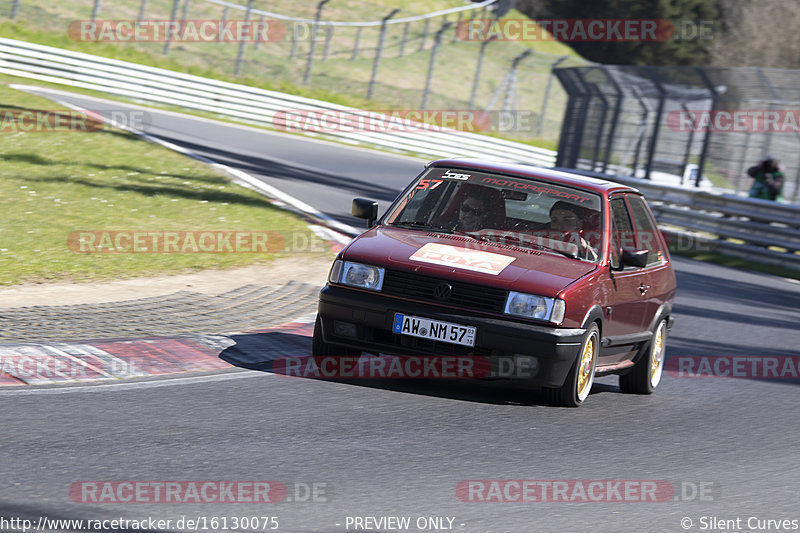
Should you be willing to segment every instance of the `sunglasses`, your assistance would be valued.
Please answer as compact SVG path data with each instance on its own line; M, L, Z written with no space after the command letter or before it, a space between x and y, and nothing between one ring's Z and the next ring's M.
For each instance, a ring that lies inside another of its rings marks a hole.
M471 214L475 216L479 216L482 214L482 210L480 207L476 208L471 207L465 204L461 206L461 211L464 213L473 213Z

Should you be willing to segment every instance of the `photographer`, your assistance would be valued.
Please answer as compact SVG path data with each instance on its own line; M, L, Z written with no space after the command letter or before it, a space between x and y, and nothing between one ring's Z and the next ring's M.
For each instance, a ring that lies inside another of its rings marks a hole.
M781 193L784 181L784 175L779 167L778 160L771 156L767 156L760 164L749 168L746 173L755 179L749 193L749 197L772 200L774 201L778 199Z

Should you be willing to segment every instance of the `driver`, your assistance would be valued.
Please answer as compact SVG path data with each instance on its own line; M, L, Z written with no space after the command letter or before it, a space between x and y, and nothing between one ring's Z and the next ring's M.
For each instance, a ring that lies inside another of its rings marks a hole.
M478 231L484 228L488 214L488 203L485 196L481 196L477 190L472 190L464 198L459 208L456 230L468 232L473 231Z

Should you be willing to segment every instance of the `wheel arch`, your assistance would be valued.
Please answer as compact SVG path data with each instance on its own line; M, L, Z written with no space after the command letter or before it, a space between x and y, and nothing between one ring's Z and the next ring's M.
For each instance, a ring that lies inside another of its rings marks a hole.
M602 347L603 333L603 312L601 307L597 304L593 304L586 313L581 323L581 328L586 329L594 322L598 325L600 339Z

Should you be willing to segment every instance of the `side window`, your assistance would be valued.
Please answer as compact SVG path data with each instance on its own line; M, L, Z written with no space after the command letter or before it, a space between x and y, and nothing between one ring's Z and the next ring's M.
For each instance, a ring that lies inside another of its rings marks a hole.
M611 266L615 268L619 268L621 251L624 247L626 249L631 249L635 248L635 242L633 229L623 197L616 198L612 198L610 203L612 227L611 228Z
M632 194L627 197L636 233L637 248L649 250L647 264L649 266L661 263L664 258L664 254L658 229L642 198Z

